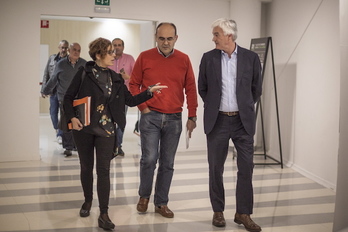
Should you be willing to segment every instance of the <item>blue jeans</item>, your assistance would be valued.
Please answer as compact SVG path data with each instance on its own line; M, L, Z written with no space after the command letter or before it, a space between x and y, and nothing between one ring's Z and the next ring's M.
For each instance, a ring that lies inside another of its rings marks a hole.
M141 146L142 154L140 162L140 178L139 195L143 198L150 198L153 182L154 172L156 168L157 160L159 164L156 178L154 199L154 203L156 206L167 205L168 201L168 196L174 170L174 160L181 133L182 129L182 124L181 113L169 114L160 113L152 110L151 112L141 115L139 128L140 126Z
M59 103L58 98L56 93L50 96L50 106L49 108L51 120L54 128L57 132L56 136L62 136L62 131L58 129L58 119L59 107Z

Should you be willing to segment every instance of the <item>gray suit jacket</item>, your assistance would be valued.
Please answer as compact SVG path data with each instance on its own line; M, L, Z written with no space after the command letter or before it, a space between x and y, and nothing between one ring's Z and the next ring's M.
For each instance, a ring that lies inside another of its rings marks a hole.
M240 118L246 131L250 136L255 134L256 115L255 110L255 104L260 98L262 91L262 81L260 60L257 54L244 48L238 46L237 55L237 75L236 92ZM222 91L222 82L221 59L221 50L215 49L203 54L201 61L199 70L198 87L199 93L204 103L204 130L206 134L210 133L214 127L219 113Z
M56 65L59 60L59 52L58 54L54 54L50 56L45 67L42 83L41 89L41 93L43 93L43 90L46 84L52 76L53 73ZM56 92L56 90L53 90L52 93L55 94Z

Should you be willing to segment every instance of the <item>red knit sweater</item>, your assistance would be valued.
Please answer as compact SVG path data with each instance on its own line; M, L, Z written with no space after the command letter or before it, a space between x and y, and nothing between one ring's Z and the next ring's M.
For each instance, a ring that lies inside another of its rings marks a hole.
M148 88L148 86L158 83L162 85L167 85L168 89L164 89L159 93L155 92L153 98L137 106L141 111L147 107L151 110L154 110L163 113L175 113L182 112L182 109L184 101L184 94L186 94L186 98L188 111L188 117L195 117L198 104L195 78L190 60L188 56L176 49L168 58L159 53L157 47L143 52L138 57L134 66L129 85L130 92L135 95L143 91Z

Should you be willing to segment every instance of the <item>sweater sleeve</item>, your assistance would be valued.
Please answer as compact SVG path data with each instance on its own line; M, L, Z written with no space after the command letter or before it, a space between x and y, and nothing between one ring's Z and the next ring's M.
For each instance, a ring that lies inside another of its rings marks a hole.
M186 76L185 86L185 90L187 105L188 113L188 117L194 117L196 116L198 104L197 99L197 95L196 82L194 74L191 63L189 59L189 57L187 57L187 62L188 68Z

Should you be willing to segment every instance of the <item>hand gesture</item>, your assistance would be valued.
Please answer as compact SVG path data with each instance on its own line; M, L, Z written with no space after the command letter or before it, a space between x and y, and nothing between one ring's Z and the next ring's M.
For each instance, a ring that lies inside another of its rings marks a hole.
M154 85L149 87L149 91L153 93L154 92L156 91L157 93L161 93L161 90L164 88L168 88L168 86L164 85L160 85L160 83L158 83Z

